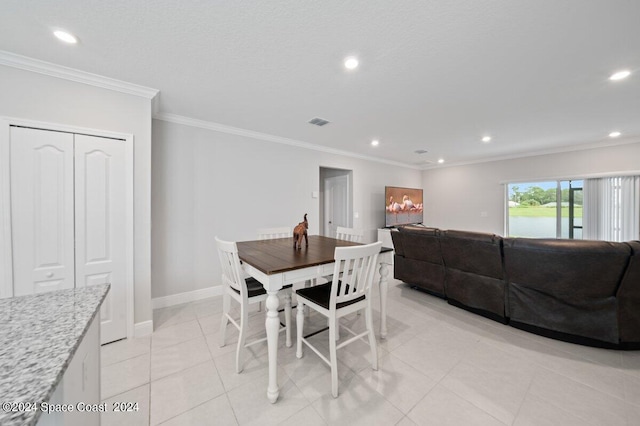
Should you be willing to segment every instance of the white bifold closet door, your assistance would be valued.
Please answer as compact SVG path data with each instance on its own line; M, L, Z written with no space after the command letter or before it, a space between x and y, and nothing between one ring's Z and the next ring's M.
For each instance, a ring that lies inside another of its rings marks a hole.
M101 308L101 343L126 338L125 225L126 212L125 141L93 136L26 128L11 127L11 202L13 273L13 287L15 296L104 283L111 283L111 290Z

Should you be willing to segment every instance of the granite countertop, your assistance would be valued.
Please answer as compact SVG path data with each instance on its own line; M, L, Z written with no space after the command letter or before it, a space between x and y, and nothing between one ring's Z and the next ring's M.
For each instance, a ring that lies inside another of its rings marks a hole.
M0 300L0 403L13 402L39 403L48 401L64 374L91 322L98 312L103 301L110 288L109 284L70 289ZM0 425L34 425L42 412L38 411L10 412L0 409Z

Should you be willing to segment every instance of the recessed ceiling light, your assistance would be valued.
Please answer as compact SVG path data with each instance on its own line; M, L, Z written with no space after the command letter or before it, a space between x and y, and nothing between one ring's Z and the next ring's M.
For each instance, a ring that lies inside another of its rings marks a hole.
M444 163L445 160L441 158L439 159L438 160L439 165L440 164Z
M482 139L483 144L484 143L487 143L491 141L491 137L489 136L484 136Z
M359 63L358 59L354 57L349 57L345 59L344 64L344 65L347 69L352 70L358 67Z
M631 73L629 70L622 70L612 74L609 78L609 79L615 81L624 79L628 77Z
M616 131L609 133L609 137L614 138L616 138L620 136L622 132Z
M54 35L60 40L70 44L76 44L77 42L77 38L73 35L65 31L61 30L56 30L55 32L54 30Z
M379 141L377 140L372 140L371 143L372 146L377 146L379 145Z

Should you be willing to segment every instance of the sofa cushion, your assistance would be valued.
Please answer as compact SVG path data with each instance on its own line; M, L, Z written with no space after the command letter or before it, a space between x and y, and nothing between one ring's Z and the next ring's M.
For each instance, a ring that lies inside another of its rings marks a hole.
M506 297L505 283L503 280L453 269L447 268L445 275L445 288L446 296L453 305L460 306L466 308L486 317L505 323L506 319L505 303Z
M444 261L446 267L499 279L503 279L502 252L502 237L494 234L449 230L441 232L441 248Z
M502 237L492 234L473 232L448 230L442 231L440 240L443 259L445 266L445 294L450 303L467 308L493 319L505 321L506 315L506 284L503 278L502 253Z
M442 255L440 245L440 231L435 228L430 228L413 226L401 227L399 233L402 243L404 256L411 259L443 265Z
M444 265L411 259L401 256L396 255L394 258L394 278L414 286L440 297L444 297L445 293L444 286L444 280L445 272Z

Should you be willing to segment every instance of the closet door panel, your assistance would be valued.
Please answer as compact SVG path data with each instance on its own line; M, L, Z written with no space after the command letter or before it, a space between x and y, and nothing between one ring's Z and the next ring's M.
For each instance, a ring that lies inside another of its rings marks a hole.
M76 286L80 287L94 284L111 283L111 288L101 310L101 339L102 343L126 337L125 228L125 203L126 197L125 162L125 148L124 141L85 135L75 135L75 203L76 233Z
M10 134L11 168L11 207L14 295L17 296L74 287L74 192L73 166L74 158L72 134L34 129L15 127L11 127Z

